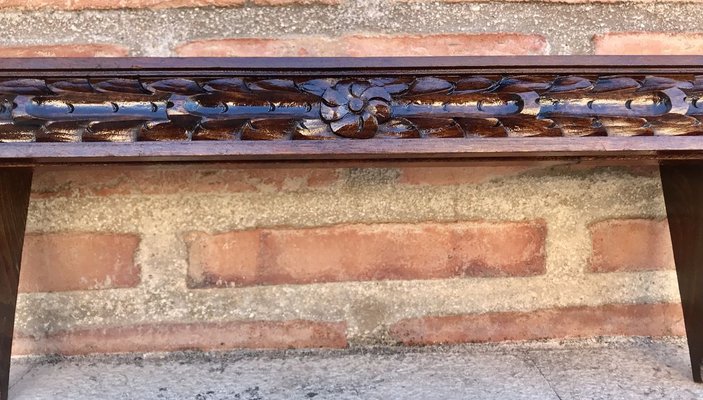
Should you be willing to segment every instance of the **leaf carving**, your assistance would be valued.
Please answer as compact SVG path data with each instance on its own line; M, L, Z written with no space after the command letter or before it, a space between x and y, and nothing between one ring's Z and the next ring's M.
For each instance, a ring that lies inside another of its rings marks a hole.
M244 124L241 130L241 140L278 140L290 138L295 128L295 121L289 120L269 120L262 119L258 120L252 120Z
M431 94L444 93L448 92L453 89L454 85L446 80L434 77L422 77L417 79L411 86L407 95L420 95Z
M274 96L280 98L280 101L311 101L317 98L312 94L300 90L294 81L287 79L265 79L267 80L247 81L246 84L254 96L265 98L272 97Z
M693 85L691 82L683 81L666 77L647 76L641 85L638 91L642 92L647 91L653 91L666 90L671 88L688 89L692 89Z
M334 79L314 79L304 82L299 85L300 90L322 97L325 91L333 86L338 82Z
M88 142L131 142L137 140L140 130L145 129L145 124L142 122L135 123L134 121L111 121L109 122L94 122L89 124L87 129L83 133L82 140Z
M168 79L156 81L146 85L152 91L175 93L185 95L193 95L203 93L204 89L200 87L198 83L190 79L177 78L173 79Z
M393 77L389 78L373 78L369 79L369 83L373 86L383 87L388 93L393 94L399 94L404 92L408 90L410 81L411 83L413 79L405 78L396 78Z
M647 120L643 118L631 117L599 117L598 119L599 123L603 126L609 136L652 136L654 133L653 129L649 126Z
M498 83L497 80L488 78L483 76L474 76L472 77L466 78L459 80L456 84L455 88L455 92L471 93L482 92L487 92L492 90L498 87Z
M456 121L462 128L464 130L467 137L507 137L507 132L500 122L497 118L477 118L469 119L457 118Z
M224 79L219 79L211 80L204 84L203 87L206 91L211 92L238 93L249 93L250 91L243 79L239 78L228 78Z
M580 77L569 76L565 76L556 78L553 83L548 90L549 93L571 93L588 91L594 88L594 84L588 79Z
M633 91L639 88L640 84L635 79L628 77L600 77L596 83L593 89L593 93L615 92L620 91Z
M113 79L92 81L92 86L99 92L115 92L137 94L151 94L151 92L144 87L140 81L136 79L115 78Z
M440 138L460 138L465 136L464 132L460 125L453 119L431 118L407 118L418 130L421 136L421 137Z
M336 139L337 137L328 124L318 119L307 119L296 122L293 139L312 140L325 140Z
M39 95L50 94L51 92L45 82L39 79L19 79L0 82L0 93L16 94L21 95Z
M703 135L703 77L689 74L641 75L626 74L610 75L569 75L531 74L499 76L481 74L418 76L414 72L395 76L337 76L271 75L264 78L227 76L200 78L170 76L139 79L134 75L116 75L112 78L71 76L66 77L6 79L0 82L0 142L23 141L137 141L244 140L428 138L570 136Z
M142 126L145 127L138 132L138 140L143 141L183 141L191 139L191 131L185 127L174 124L169 121L160 121L162 122L146 123Z
M555 77L539 76L510 76L508 77L503 77L497 85L494 91L501 92L513 92L518 93L532 91L540 93L546 91L550 88Z
M606 136L607 134L601 123L597 119L590 117L552 117L551 119L554 123L556 127L560 129L563 135L568 137L579 136L577 137L586 136Z
M540 119L529 117L517 117L503 117L499 118L500 123L505 129L508 137L531 137L554 136L561 136L561 132L551 119Z
M47 86L50 88L51 92L59 94L64 93L91 93L95 91L93 87L90 83L88 79L67 79L54 82L47 81Z
M408 120L404 118L391 119L386 123L379 126L377 137L384 138L421 138L421 135L418 129Z

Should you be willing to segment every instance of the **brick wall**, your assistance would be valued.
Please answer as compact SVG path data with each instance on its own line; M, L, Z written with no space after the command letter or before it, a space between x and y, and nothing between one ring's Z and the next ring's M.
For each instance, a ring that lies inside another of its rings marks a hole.
M335 347L368 344L423 344L619 335L683 335L683 326L659 176L655 166L598 165L546 162L497 164L475 163L377 163L372 165L348 162L332 164L246 164L42 167L36 173L29 215L14 354L111 352L192 349ZM92 0L1 1L0 22L18 29L0 39L0 56L278 56L626 54L694 54L703 52L703 5L696 2L567 1L481 2L464 1L338 0L306 1L268 0L127 0L116 2Z

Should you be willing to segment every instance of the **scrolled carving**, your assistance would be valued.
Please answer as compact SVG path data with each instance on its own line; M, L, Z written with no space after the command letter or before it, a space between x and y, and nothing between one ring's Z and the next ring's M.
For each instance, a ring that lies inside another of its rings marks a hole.
M90 78L12 79L0 80L0 142L27 141L134 141L355 139L456 138L586 136L703 135L703 77L686 75L664 76L610 75L536 75L381 76L309 78L269 77L256 78L231 76L204 78L169 77L165 78Z

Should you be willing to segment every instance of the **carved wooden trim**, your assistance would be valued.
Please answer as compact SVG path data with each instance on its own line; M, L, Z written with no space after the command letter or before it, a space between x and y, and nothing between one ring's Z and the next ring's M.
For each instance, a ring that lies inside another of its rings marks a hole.
M568 139L551 143L578 147L592 137L606 139L590 149L596 151L611 139L642 137L695 137L703 134L703 59L687 57L646 58L628 57L555 57L486 58L384 59L91 59L66 60L16 59L0 62L0 158L20 157L22 152L9 153L11 143L62 142L80 143L203 142L231 146L250 141L268 142L314 140L347 142L360 140L373 142L384 148L388 139L457 139L456 146L481 146L501 139L519 146L539 138ZM703 149L703 141L669 142L663 148L690 152ZM413 144L412 148L422 150L423 145ZM267 152L261 143L259 153Z
M27 79L0 79L0 142L91 142L279 140L323 139L462 138L510 137L695 135L703 133L703 105L699 100L703 92L703 76L683 76L621 75L617 76L494 75L424 76L295 79L285 78L251 79L236 77L209 79L172 78L164 79L113 78Z

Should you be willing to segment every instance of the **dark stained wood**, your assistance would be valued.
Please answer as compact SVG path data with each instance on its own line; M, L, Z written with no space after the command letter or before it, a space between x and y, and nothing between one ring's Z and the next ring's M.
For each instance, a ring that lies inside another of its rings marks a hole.
M271 59L7 59L0 61L0 143L32 142L180 142L203 141L219 142L372 139L410 139L459 138L478 143L486 139L503 138L508 146L521 143L513 139L536 138L675 136L703 136L703 69L700 58L688 57L601 57L463 58Z
M701 375L701 364L703 360L703 163L697 162L693 164L678 164L664 163L660 168L662 182L673 248L689 346L693 377L696 382L703 382Z
M7 400L11 351L21 258L32 177L32 170L25 168L0 168L0 175L0 400Z
M502 159L558 158L567 157L577 159L612 159L627 158L639 160L678 159L703 159L703 137L684 136L680 137L653 137L515 138L508 140L501 138L486 138L479 141L451 138L386 140L274 141L192 142L83 143L0 143L0 164L35 163L194 161L348 160L389 159L434 159L438 158L473 159L491 158Z
M22 79L0 80L0 94L7 96L0 106L0 142L86 142L290 140L421 138L549 137L592 136L670 136L703 134L703 108L699 108L697 98L703 91L703 82L691 75L674 78L655 76L559 76L553 75L511 76L489 75L375 77L341 78L247 78L224 76L215 79L169 78L104 78Z
M88 71L93 76L104 75L129 74L139 76L163 75L165 71L175 71L173 75L206 76L211 74L234 73L246 76L256 76L273 71L294 75L306 74L327 75L332 71L345 74L375 74L381 71L391 74L432 74L442 70L455 72L499 74L503 72L516 73L535 73L554 72L563 74L578 73L699 73L703 62L703 56L469 56L465 57L339 57L331 58L301 57L203 58L164 58L160 57L132 58L5 58L0 65L0 76L13 78L27 76L33 77L64 76L71 73L83 75Z

